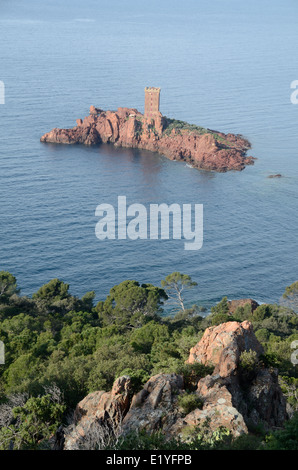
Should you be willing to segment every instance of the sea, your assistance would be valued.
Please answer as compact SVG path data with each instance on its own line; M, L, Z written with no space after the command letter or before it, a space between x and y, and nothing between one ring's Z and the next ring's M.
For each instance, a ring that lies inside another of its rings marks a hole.
M230 300L250 297L260 302L278 302L286 286L297 280L298 187L298 106L293 98L298 77L297 55L298 49L298 2L294 0L183 0L85 0L49 0L0 0L0 83L3 95L0 107L0 269L14 274L23 295L31 296L39 287L55 277L69 283L71 294L79 296L94 289L97 300L103 300L114 285L128 279L157 285L174 270L189 275L198 285L186 294L186 305L199 304L208 308L226 295ZM43 144L39 138L54 127L73 128L76 119L88 116L90 104L106 110L129 106L144 112L144 89L147 85L161 88L160 110L165 116L227 133L243 134L252 144L248 154L256 158L255 164L240 172L217 173L197 170L182 162L173 162L158 154L134 149L118 148L108 144L95 147ZM204 204L203 247L196 251L185 251L183 240L100 240L95 236L96 208L102 202L116 206L118 196L126 196L128 204L139 203L149 207L151 203ZM267 178L280 173L282 178Z

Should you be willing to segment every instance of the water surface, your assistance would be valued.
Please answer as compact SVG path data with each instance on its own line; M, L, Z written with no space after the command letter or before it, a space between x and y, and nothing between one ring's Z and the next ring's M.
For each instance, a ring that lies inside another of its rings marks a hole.
M226 294L229 298L252 297L262 302L278 300L286 285L297 279L297 255L298 107L290 103L290 83L297 79L298 3L291 0L270 0L243 2L236 0L186 0L182 2L175 0L140 2L135 0L87 1L83 3L77 0L42 2L35 0L20 1L0 2L0 78L6 85L6 104L0 106L0 268L10 271L16 276L24 294L30 295L51 278L58 277L71 284L71 293L81 295L90 290L96 290L98 300L104 298L113 285L127 279L157 283L168 274L177 270L190 275L199 283L188 302L212 303ZM144 86L161 86L161 110L164 115L225 132L241 133L252 142L251 154L259 159L244 171L219 174L196 170L153 153L105 146L97 147L45 145L39 142L40 136L54 127L73 127L77 118L87 116L90 104L106 109L128 106L143 110ZM185 252L181 241L117 241L100 242L95 236L95 207L102 202L116 204L118 195L126 195L128 203L204 203L204 246L197 252ZM271 173L283 173L282 179L267 179Z

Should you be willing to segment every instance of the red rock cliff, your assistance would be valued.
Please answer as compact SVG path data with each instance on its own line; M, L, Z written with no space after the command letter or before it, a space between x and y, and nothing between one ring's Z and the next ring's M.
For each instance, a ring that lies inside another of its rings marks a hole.
M254 164L254 157L246 157L246 152L250 147L250 143L239 135L225 134L185 123L165 118L161 114L154 119L148 120L136 109L128 108L120 108L116 111L103 111L91 105L89 116L76 121L77 125L71 129L60 129L56 128L40 137L41 142L72 144L78 143L88 145L94 145L102 143L112 143L117 146L138 148L160 153L172 160L184 161L196 168L221 172L225 172L229 170L243 170L246 165Z

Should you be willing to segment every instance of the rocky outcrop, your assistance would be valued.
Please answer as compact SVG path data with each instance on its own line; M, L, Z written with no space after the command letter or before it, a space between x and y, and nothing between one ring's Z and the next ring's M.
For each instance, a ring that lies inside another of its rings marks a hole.
M239 359L242 352L250 350L256 351L259 355L263 353L263 349L253 332L251 323L247 321L241 323L234 321L218 325L213 327L207 328L203 336L198 344L190 350L190 354L187 362L192 363L199 362L205 365L215 365L215 374L218 374L222 377L227 377L235 373L239 363Z
M197 393L203 401L203 405L202 409L195 409L185 416L177 420L170 431L171 435L178 435L183 438L184 434L187 429L193 429L197 426L201 427L204 423L208 422L208 428L214 431L221 427L226 428L236 437L248 432L247 426L243 416L235 406L232 394L229 390L224 381L221 380L219 375L215 375L206 377L200 380L198 384Z
M203 364L211 364L215 366L213 374L199 380L197 391L204 401L204 409L211 413L210 418L212 418L214 407L221 415L226 417L230 414L234 415L229 425L226 418L222 421L235 435L246 431L246 426L256 426L261 423L268 428L281 426L287 417L286 408L286 402L278 383L278 370L265 368L261 361L257 361L252 371L248 371L239 365L241 353L252 351L256 353L256 359L262 357L263 349L255 336L250 322L245 321L241 323L235 322L229 322L207 329L199 343L190 350L189 363L199 362ZM237 420L241 425L239 430L235 433L234 424L237 415Z
M207 423L211 431L222 427L227 428L235 437L247 433L249 429L262 423L265 428L280 427L287 418L285 399L278 384L277 370L265 368L260 361L263 350L254 333L251 324L247 321L240 323L235 321L208 328L199 342L190 352L188 364L198 363L215 366L213 373L198 380L196 389L193 393L200 399L202 405L186 414L181 409L179 397L185 393L183 376L175 374L159 374L150 378L141 391L131 397L131 386L129 377L122 377L116 380L111 392L93 392L79 403L74 414L74 426L68 430L65 442L65 449L90 448L90 439L100 440L104 441L103 432L115 432L115 425L118 434L123 435L133 432L144 430L149 433L160 430L168 438L175 437L186 438L187 432ZM253 351L257 361L253 369L247 370L240 363L241 354L245 351Z
M259 306L258 302L255 301L255 300L248 298L244 299L241 299L228 301L229 311L229 312L232 316L236 311L238 307L244 307L248 305L250 306L251 313Z
M102 391L94 392L85 397L77 406L74 413L74 425L69 428L66 437L64 447L65 450L72 450L88 448L93 439L104 439L106 434L113 433L115 428L119 427L124 416L128 410L130 405L131 385L131 379L127 376L117 378L110 393Z
M182 391L184 383L182 377L176 374L160 374L153 377L147 382L142 390L137 394L133 398L130 409L123 421L123 433L128 433L133 430L145 430L150 433L162 429L166 435L180 415L177 403L177 398Z
M91 105L89 115L83 119L77 119L75 128L69 129L60 129L56 128L40 137L41 142L94 145L103 143L112 143L117 146L138 148L160 153L172 160L181 160L196 168L221 172L225 172L229 170L243 170L246 165L254 164L254 158L245 156L250 146L249 142L239 135L226 134L208 129L195 128L195 126L170 127L168 118L163 118L161 114L153 120L146 119L138 110L131 108L120 108L116 111L104 111Z

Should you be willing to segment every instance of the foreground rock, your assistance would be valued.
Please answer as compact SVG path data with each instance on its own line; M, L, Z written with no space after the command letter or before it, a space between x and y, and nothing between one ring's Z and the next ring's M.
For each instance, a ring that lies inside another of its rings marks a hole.
M213 374L201 379L198 383L197 393L204 399L204 417L210 417L212 428L219 422L230 430L237 436L247 431L247 426L252 428L261 424L266 428L280 427L287 418L286 402L278 383L278 374L276 369L269 370L260 363L255 365L253 370L245 370L239 366L241 354L245 351L254 351L258 359L263 353L263 349L255 336L250 321L241 322L229 322L213 327L207 328L201 340L190 352L188 363L199 362L203 364L211 364L215 366ZM202 415L197 411L195 419L201 419ZM212 418L216 411L217 419Z
M210 430L215 430L224 426L236 437L261 424L267 429L281 426L287 417L285 399L278 384L277 370L270 370L257 362L254 368L246 370L241 364L241 353L252 351L257 361L261 358L263 351L262 347L255 336L251 324L247 321L240 323L235 321L208 328L199 343L191 349L188 364L198 363L215 366L212 374L198 380L194 394L202 401L202 406L185 414L179 405L179 397L185 393L183 376L175 374L159 374L150 378L141 391L131 398L130 393L131 387L129 377L122 377L116 380L111 393L95 392L89 395L78 404L74 417L75 425L67 430L65 449L93 448L94 444L103 446L111 435L122 435L144 430L149 433L160 430L167 438L178 437L185 439L188 432L207 423Z
M56 128L40 137L42 142L65 144L77 144L94 145L102 143L112 143L117 146L138 148L160 153L172 160L184 161L194 167L201 169L223 172L230 170L243 170L246 165L254 164L254 158L245 156L250 146L249 142L239 135L227 134L179 122L175 128L175 121L166 118L161 115L152 120L144 117L138 110L131 108L120 108L116 111L105 111L91 106L89 115L83 119L77 119L77 125L71 129L60 129Z
M123 421L122 433L126 434L135 430L144 430L150 433L162 429L165 434L169 434L172 427L181 415L178 405L178 396L182 393L184 385L183 378L176 374L161 374L151 377L142 390L137 394L133 398L130 409Z
M80 402L77 406L74 415L74 426L69 427L67 438L64 445L64 449L69 450L84 449L92 448L97 441L100 445L101 440L106 443L108 436L113 434L114 430L120 425L123 417L127 411L130 405L131 382L129 377L125 376L117 378L110 393L101 391L91 393Z
M214 374L218 374L222 377L227 377L235 373L238 367L240 356L243 351L255 350L259 356L264 352L262 347L253 332L251 323L247 321L240 323L235 321L231 321L214 327L207 328L203 336L198 344L190 350L190 355L187 362L192 363L199 362L205 365L210 364L215 366Z

